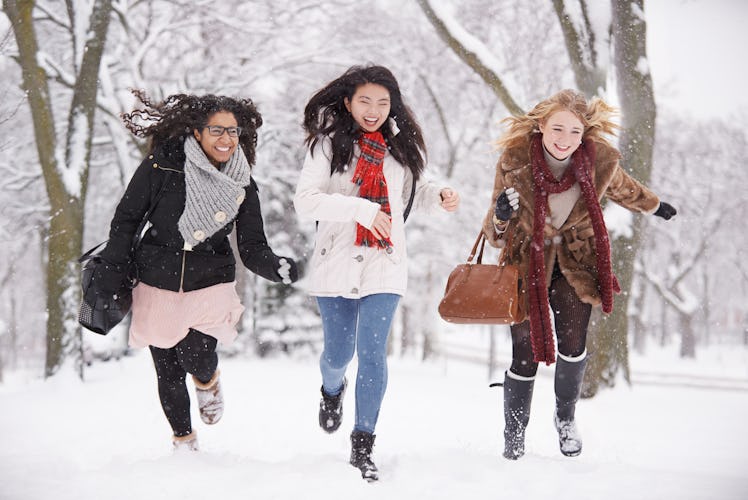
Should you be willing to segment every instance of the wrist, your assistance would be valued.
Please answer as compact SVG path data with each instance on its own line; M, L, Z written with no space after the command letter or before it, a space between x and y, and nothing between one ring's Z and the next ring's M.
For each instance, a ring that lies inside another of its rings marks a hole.
M500 219L495 215L493 215L492 221L494 225L494 228L497 234L501 234L505 232L507 228L508 224L508 221L507 221Z

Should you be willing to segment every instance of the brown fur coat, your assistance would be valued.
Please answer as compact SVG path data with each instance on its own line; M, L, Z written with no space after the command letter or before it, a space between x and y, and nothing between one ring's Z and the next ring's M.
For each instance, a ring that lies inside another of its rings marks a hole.
M514 231L508 255L508 261L519 266L521 276L527 279L531 245L534 208L533 183L529 137L527 142L518 147L504 151L497 165L491 204L483 225L483 230L490 244L496 247L504 247L503 237ZM547 223L544 230L546 244L545 257L546 280L549 286L554 264L557 258L561 271L583 302L598 306L601 301L598 290L594 233L591 220L584 199L580 196L564 224L558 229ZM626 173L619 164L620 154L616 149L601 143L596 143L597 155L592 179L599 199L605 197L631 211L652 214L660 204L656 195ZM519 209L510 221L508 231L498 235L494 229L493 218L495 202L500 193L508 187L514 187L519 194Z

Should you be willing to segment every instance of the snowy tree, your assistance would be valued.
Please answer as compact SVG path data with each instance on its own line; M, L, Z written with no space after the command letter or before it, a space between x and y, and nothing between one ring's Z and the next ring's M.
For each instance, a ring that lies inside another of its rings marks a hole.
M748 143L742 127L714 121L695 125L690 118L674 116L659 124L660 133L656 149L656 163L667 167L655 170L652 182L663 189L678 194L672 201L680 210L681 224L657 224L657 220L648 220L644 227L644 252L638 253L636 268L642 300L636 312L641 321L659 325L659 341L666 344L676 337L680 342L680 356L695 358L698 344L708 344L714 332L721 342L742 342L741 334L748 308L744 301L746 276L740 256L745 246L745 237L735 232L746 216L746 204L735 192L735 186L745 184L748 175L734 166L741 163L747 151ZM643 324L635 332L635 347L642 353L645 348L645 334ZM667 319L674 315L673 323Z
M47 232L46 280L47 284L47 353L45 373L49 376L58 370L63 360L66 345L79 334L75 313L79 298L76 259L81 252L83 225L83 209L86 195L88 168L93 132L98 73L109 23L112 4L112 0L96 0L91 6L67 1L67 20L41 6L35 11L35 2L20 0L3 0L3 7L11 22L18 50L18 61L22 69L22 84L27 95L33 121L38 157L46 186L50 211ZM61 68L50 53L40 46L37 33L42 22L58 24L67 32L71 58L68 69ZM55 74L70 71L72 87L66 94L67 119L64 125L54 117L61 110L53 101L49 79Z

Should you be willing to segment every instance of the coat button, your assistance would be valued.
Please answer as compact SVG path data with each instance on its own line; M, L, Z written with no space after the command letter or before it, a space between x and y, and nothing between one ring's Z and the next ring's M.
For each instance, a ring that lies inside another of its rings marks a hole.
M154 162L152 166L154 167L152 168L158 168L158 163Z
M385 251L386 251L387 254L392 254L393 252L393 251L392 247L387 247Z
M201 241L202 241L205 239L205 235L204 231L200 230L197 230L193 232L193 236L196 240Z
M362 255L358 255L354 258L357 262L361 263L364 259Z
M354 288L356 287L352 288L351 293L357 294L359 292L358 288Z
M225 221L227 217L227 214L223 211L219 211L215 213L214 217L215 221L221 223Z
M245 195L246 196L244 191L243 191L237 196L236 201L237 205L241 205L245 199Z
M325 255L326 253L326 248L322 248L320 253L321 255Z

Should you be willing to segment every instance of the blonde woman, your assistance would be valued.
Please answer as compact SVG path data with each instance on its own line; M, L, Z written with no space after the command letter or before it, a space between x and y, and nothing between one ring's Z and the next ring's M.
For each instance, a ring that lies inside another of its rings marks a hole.
M539 362L556 363L555 376L556 409L554 417L561 452L567 456L580 455L583 442L575 422L575 406L580 394L586 363L586 337L592 307L601 305L604 313L612 312L614 294L621 290L611 268L610 244L600 204L603 196L631 211L656 215L666 220L677 214L675 209L626 173L619 163L621 155L603 136L613 134L617 126L610 120L616 110L597 97L588 101L576 90L564 90L539 103L525 115L506 118L507 131L497 142L503 153L497 166L490 208L482 227L489 242L498 248L508 244L508 260L518 265L527 287L527 318L511 327L513 350L511 366L504 378L505 458L515 460L523 456L525 449L525 430L528 424L535 376ZM554 321L558 351L556 360L551 315Z

